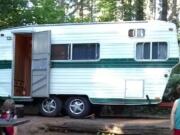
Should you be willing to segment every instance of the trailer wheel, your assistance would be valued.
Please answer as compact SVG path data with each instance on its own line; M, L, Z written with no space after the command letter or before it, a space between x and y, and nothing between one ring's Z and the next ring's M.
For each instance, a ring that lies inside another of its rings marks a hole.
M55 97L49 97L51 98L47 98L43 100L42 101L40 104L39 108L41 115L51 117L57 116L60 112L62 108L62 102L59 98Z
M90 111L90 103L88 99L84 97L71 97L69 98L68 98L65 104L67 114L71 117L74 118L82 118L88 115L89 115Z

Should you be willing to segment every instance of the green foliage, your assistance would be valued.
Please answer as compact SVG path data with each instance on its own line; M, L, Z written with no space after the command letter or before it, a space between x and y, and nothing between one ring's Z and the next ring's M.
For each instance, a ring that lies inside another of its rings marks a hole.
M176 89L177 85L180 84L180 64L177 65L173 68L167 84L163 99L163 100L168 101L172 101L179 97L180 95L177 94Z
M144 20L145 16L144 10L145 6L145 1L143 0L124 0L121 7L120 6L120 11L122 14L123 12L122 17L124 21L139 20Z
M174 91L178 83L179 85L180 83L180 74L175 74L171 76L168 82L167 86L168 88L172 88L173 90Z
M175 65L171 72L171 75L169 76L173 76L175 74L180 74L180 64L176 64L178 65Z
M145 1L143 0L124 0L120 1L112 0L100 0L100 1L97 6L99 13L101 13L101 16L98 17L98 21L116 21L118 19L126 21L137 20L144 20L145 16L144 10L145 6Z
M90 22L94 21L95 18L94 15L96 12L95 6L96 1L94 0L65 0L64 3L65 7L64 5L66 12L66 17L65 22Z
M26 3L24 0L1 0L0 5L0 28L2 28L10 26L14 26L21 25L21 21L22 17L21 16L23 12L23 7L25 7Z
M116 2L115 0L101 0L97 6L97 7L102 14L98 19L100 21L112 21L116 20L117 9Z
M144 20L145 15L144 11L145 1L143 0L135 0L134 6L135 12L135 19L138 20Z
M72 17L66 18L66 21L64 22L69 23L80 23L87 22L91 22L91 18L89 17L83 17L83 18L71 16Z
M1 0L0 7L0 28L8 27L11 26L15 26L31 24L35 24L52 23L59 23L64 22L64 17L65 15L64 8L60 6L56 0L32 0L33 6L30 8L27 7L27 2L29 1L23 0Z
M104 21L113 21L122 20L126 21L137 20L144 20L145 16L144 10L146 7L145 5L148 1L140 0L1 0L0 5L0 28L10 27L22 25L33 24L55 23L70 22L81 22ZM176 15L176 1L171 2L166 0L162 0L164 4L162 6L163 10L162 14L164 18L167 16L166 13L167 9L172 11L172 13L169 18L172 20L174 15ZM27 3L32 1L32 6L28 8ZM150 6L149 10L154 13L154 7ZM168 5L172 2L172 6L168 9ZM151 5L154 5L154 1L150 1ZM176 18L175 23L179 26Z
M121 10L123 13L123 20L126 21L131 21L133 19L134 15L133 9L134 9L133 5L132 4L132 0L124 0L124 3L121 4L123 4L121 8Z
M25 11L24 18L24 24L28 24L35 23L40 24L55 23L59 23L64 22L64 18L65 14L63 7L59 6L56 0L35 0L33 1L32 1L34 6L30 9L28 9Z

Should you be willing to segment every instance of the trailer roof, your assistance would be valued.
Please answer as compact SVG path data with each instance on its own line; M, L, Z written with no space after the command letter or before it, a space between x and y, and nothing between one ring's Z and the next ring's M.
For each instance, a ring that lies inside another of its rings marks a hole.
M37 27L52 26L65 26L80 25L92 25L107 24L120 24L124 23L122 24L126 23L124 24L139 23L171 23L169 22L158 20L145 20L143 21L127 21L111 22L91 22L87 23L89 22L81 23L68 23L52 24L36 24L21 26L13 27L2 29L1 30L17 29L21 28L32 27Z

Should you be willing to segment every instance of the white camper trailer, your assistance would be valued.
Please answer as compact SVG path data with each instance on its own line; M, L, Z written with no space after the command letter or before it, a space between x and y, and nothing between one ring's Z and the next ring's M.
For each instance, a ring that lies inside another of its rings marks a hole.
M0 94L1 100L9 96L18 101L32 101L40 98L40 112L46 116L55 116L65 107L69 116L77 118L83 117L89 114L91 105L95 104L100 105L135 105L156 104L160 103L167 83L170 72L173 66L177 64L179 60L179 56L176 29L175 25L171 23L160 21L142 21L138 22L101 23L83 24L72 24L50 25L39 25L20 27L5 29L0 31Z

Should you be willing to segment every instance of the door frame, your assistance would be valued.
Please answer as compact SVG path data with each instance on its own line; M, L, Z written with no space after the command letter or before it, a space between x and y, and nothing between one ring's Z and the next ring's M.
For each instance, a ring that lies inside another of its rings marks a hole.
M13 47L12 53L13 51L12 67L11 85L11 94L8 96L15 98L30 98L34 97L32 95L32 76L33 78L32 73L32 63L31 64L31 78L30 95L28 96L14 96L15 92L13 91L15 90L14 85L15 84L14 80L15 78L14 79L15 75L15 56L16 42L15 38L16 40L16 35L19 34L25 35L30 34L32 35L32 50L31 54L33 58L33 49L34 45L33 41L34 39L34 35L35 33L44 32L49 32L49 47L50 45L49 49L51 50L51 32L50 30L40 31L35 32L37 31L26 30L22 31L23 30L15 30L17 31L12 31L13 38L12 45L13 46L12 49ZM48 71L49 69L48 82L50 79L50 59L51 51L48 52L50 52L49 55L49 66L48 69L49 67ZM49 83L48 85L48 93L49 91ZM32 61L32 59L31 57L31 63Z
M13 56L12 65L11 64L12 68L11 85L11 93L10 97L19 98L26 98L31 97L31 95L27 96L14 96L15 93L14 92L15 88L14 90L14 83L15 85L14 81L15 77L14 79L15 75L14 76L15 72L15 53L16 49L15 51L16 47L16 42L15 38L16 40L16 35L19 34L24 35L31 34L34 32L30 31L25 30L27 31L16 31L18 30L14 31L11 32L13 36L12 46L13 50L12 53L13 51ZM30 88L31 90L31 87Z

